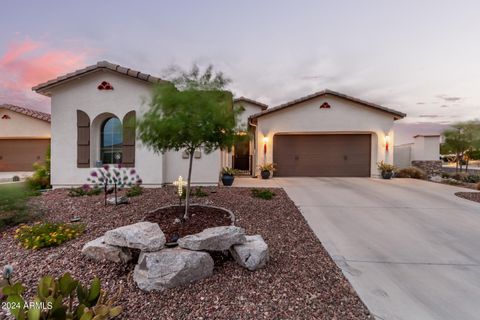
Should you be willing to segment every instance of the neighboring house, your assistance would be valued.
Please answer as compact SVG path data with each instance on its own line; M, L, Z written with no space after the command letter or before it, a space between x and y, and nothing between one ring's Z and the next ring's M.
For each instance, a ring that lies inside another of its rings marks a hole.
M29 171L33 171L32 165L36 162L43 162L50 142L50 115L42 112L8 104L4 104L0 106L0 172Z
M244 134L251 134L252 140L247 143L237 144L231 152L217 150L207 155L202 150L196 151L192 181L197 184L217 184L222 166L232 166L247 174L258 175L257 166L265 161L277 162L278 176L377 176L376 162L382 160L393 162L393 122L406 114L327 90L269 109L265 104L243 97L234 100L234 104L242 108L240 127ZM104 61L94 65L68 74L36 86L33 90L51 98L52 128L52 186L57 187L84 184L92 169L106 163L119 164L136 168L146 185L155 186L170 183L180 176L187 176L188 159L182 151L156 154L146 148L135 138L135 128L128 125L130 119L140 118L147 107L153 84L165 82L159 78ZM391 145L387 147L388 138Z

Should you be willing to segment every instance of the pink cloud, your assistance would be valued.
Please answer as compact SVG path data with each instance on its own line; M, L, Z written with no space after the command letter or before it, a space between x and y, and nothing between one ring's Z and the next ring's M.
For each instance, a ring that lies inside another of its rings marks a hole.
M4 54L0 56L0 103L11 103L44 110L48 104L48 100L36 94L31 92L31 87L61 75L75 70L85 65L85 61L87 57L87 51L79 52L67 49L53 48L45 43L33 41L29 39L12 42L7 46L7 50Z

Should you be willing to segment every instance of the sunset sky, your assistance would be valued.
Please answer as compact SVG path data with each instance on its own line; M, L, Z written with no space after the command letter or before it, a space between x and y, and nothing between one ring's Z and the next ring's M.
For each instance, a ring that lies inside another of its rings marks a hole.
M162 77L172 63L187 69L193 62L204 66L210 63L233 79L230 89L238 96L244 95L273 106L327 88L408 113L408 117L398 123L397 142L404 142L412 134L438 132L451 122L480 117L480 1L405 0L401 1L248 1L181 1L3 1L0 13L0 103L10 103L49 112L49 100L31 92L31 86L103 59Z

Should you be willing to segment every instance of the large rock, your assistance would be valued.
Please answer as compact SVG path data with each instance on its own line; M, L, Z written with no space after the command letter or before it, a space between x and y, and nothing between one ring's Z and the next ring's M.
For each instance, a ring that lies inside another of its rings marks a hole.
M246 241L244 229L233 226L222 226L220 227L208 228L201 232L193 235L186 236L178 240L178 243L180 247L191 250L200 250L219 251L228 250L233 244L241 244Z
M118 263L126 263L132 259L131 253L128 249L109 245L104 242L104 237L100 237L85 244L82 250L83 254L95 260L107 260Z
M235 245L231 247L230 251L236 262L240 265L252 271L256 270L265 266L269 259L268 247L261 235L254 235L252 236L246 236L246 240L245 244Z
M164 233L161 230L158 224L149 222L141 222L134 224L125 226L105 232L104 242L110 245L138 249L145 251L156 251L162 249L166 241Z
M214 262L210 255L205 252L193 251L181 249L165 249L157 252L149 252L141 253L138 263L134 270L133 278L139 288L145 291L150 291L154 290L161 291L190 283L211 276L213 273Z
M113 205L128 204L129 202L129 201L128 197L124 196L120 196L122 197L117 197L117 199L114 198L116 197L111 197L107 198L107 204Z

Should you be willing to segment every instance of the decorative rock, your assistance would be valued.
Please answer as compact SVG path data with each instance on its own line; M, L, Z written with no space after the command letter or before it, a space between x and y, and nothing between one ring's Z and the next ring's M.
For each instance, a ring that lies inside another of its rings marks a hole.
M107 198L107 204L113 205L124 204L128 204L129 202L128 197L124 196L120 196L122 197L117 197L117 202L115 202L115 197L113 197Z
M124 247L143 250L141 251L156 251L162 249L166 241L165 236L158 224L149 222L141 222L134 224L125 226L105 232L104 243L114 246Z
M155 290L162 291L169 288L172 288L203 279L212 275L214 264L213 260L208 253L181 249L165 249L157 252L141 253L138 263L134 270L133 278L139 288L145 291L150 291Z
M443 178L439 175L435 175L431 177L430 180L434 182L442 182L443 180Z
M180 247L191 250L200 250L219 251L228 250L232 245L244 243L246 241L244 229L233 226L222 226L218 227L208 228L199 233L193 235L189 235L179 239L178 243Z
M237 263L242 266L252 271L259 269L265 266L269 259L268 246L265 242L261 235L255 235L251 236L246 236L246 243L238 245L234 245L230 250L231 253Z
M100 237L85 244L82 250L83 254L95 260L107 260L118 263L126 263L132 259L131 252L127 249L123 248L109 245L104 243L104 237Z

